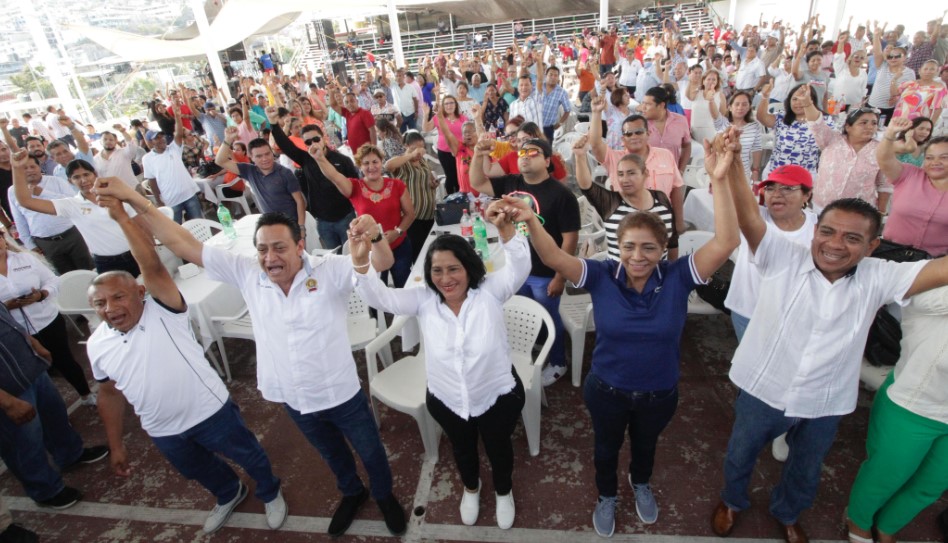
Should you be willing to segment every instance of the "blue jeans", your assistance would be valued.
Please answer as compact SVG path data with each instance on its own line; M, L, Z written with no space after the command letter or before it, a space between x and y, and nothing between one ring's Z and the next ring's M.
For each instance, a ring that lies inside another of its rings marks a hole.
M351 222L356 216L354 211L337 221L333 222L320 219L317 222L317 231L322 245L324 249L334 249L344 244L347 239L347 231Z
M287 405L285 407L290 416L307 439L319 452L335 476L338 490L345 496L355 496L362 493L364 486L356 470L355 462L349 444L358 454L369 477L372 497L378 501L389 497L392 493L392 476L385 449L381 441L378 429L364 393L360 390L350 399L335 407L304 415Z
M240 482L236 473L220 456L225 456L241 466L256 482L255 495L265 503L275 499L280 489L280 481L273 473L268 456L253 433L246 427L236 403L229 400L216 413L200 423L177 435L151 438L160 451L179 472L188 479L195 480L211 492L217 499L218 504L225 504L236 498Z
M619 456L627 431L630 439L631 457L629 469L633 484L645 484L649 482L653 467L658 438L673 417L678 405L678 387L669 390L642 392L625 390L612 387L590 372L584 384L584 400L592 420L594 431L594 463L596 471L596 483L599 495L609 497L617 496L617 472Z
M36 412L36 416L25 424L17 425L0 410L0 456L8 468L22 485L26 494L35 501L40 502L56 496L65 486L58 470L76 463L84 450L82 439L69 422L64 402L47 374L43 373L18 398L31 404ZM52 457L55 468L50 463L47 454Z
M723 501L733 510L740 511L748 508L750 504L747 488L760 452L778 436L786 432L790 453L783 467L780 481L771 494L770 513L784 525L794 524L802 512L811 506L819 485L822 463L834 440L841 416L830 416L811 419L789 417L746 392L741 390L735 404L735 420L728 446L724 469L726 486L721 495Z
M741 342L744 335L749 324L750 319L733 311L732 310L731 317L732 322L735 332L735 334L739 343Z
M404 134L408 130L414 130L416 127L416 114L410 114L412 115L403 116L402 123L400 128L400 132Z
M530 275L516 294L531 298L541 304L549 313L553 320L555 331L555 336L553 344L548 356L549 365L565 368L566 364L565 355L565 344L563 323L558 309L560 304L560 297L549 297L546 290L553 277L543 277ZM540 339L545 337L541 331Z
M197 195L195 195L179 204L172 207L174 221L180 224L183 222L183 216L186 212L188 220L195 219L204 218L202 207L199 199Z
M381 276L382 281L387 283L389 271L390 271L393 277L393 281L396 288L403 288L410 274L413 263L412 255L413 255L410 239L406 236L401 244L396 248L392 250L394 259L394 262L390 270L383 272Z

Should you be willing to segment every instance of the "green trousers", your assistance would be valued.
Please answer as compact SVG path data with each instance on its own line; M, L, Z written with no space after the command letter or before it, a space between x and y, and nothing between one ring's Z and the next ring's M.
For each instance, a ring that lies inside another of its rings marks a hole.
M860 528L868 530L874 525L883 533L894 535L927 507L936 501L948 488L948 425L913 413L896 404L888 396L887 391L895 377L891 374L877 393L871 413L867 442L867 458L861 466L851 491L848 508L849 518Z

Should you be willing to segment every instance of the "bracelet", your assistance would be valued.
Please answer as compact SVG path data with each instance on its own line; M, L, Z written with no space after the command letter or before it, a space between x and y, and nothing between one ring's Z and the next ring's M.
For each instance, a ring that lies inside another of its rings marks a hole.
M366 264L357 266L355 265L353 265L353 269L356 270L361 270L365 269L366 271L369 267L370 265L371 264L367 262Z
M380 226L377 236L371 240L370 240L372 244L377 243L383 240L384 239L384 235L381 227Z

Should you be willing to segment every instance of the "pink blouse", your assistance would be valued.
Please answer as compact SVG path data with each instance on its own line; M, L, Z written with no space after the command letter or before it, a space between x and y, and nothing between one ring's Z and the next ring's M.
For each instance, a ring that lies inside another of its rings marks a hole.
M842 133L826 125L825 121L823 117L816 121L807 123L821 152L817 175L814 181L813 204L819 208L823 208L833 201L843 198L858 198L877 206L879 193L892 193L893 189L881 172L876 157L876 148L880 142L873 140L862 147L858 153L854 150Z
M468 120L467 117L462 114L459 118L452 120L446 118L445 121L451 131L459 142L462 140L462 125ZM450 148L444 135L439 131L436 148L441 151L450 152ZM432 119L434 126L439 127L437 116L436 114Z
M932 185L923 169L903 163L900 177L893 181L894 189L890 214L884 228L883 237L888 240L924 250L935 256L948 254L948 192L938 190Z

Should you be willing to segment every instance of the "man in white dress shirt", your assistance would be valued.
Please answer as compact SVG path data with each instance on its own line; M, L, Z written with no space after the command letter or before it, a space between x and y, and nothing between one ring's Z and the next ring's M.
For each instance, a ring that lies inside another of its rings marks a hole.
M333 536L343 535L369 494L357 473L350 445L359 455L370 479L371 492L391 533L401 535L406 529L405 513L392 493L392 478L387 455L357 374L348 339L345 318L353 285L353 272L350 257L332 255L321 257L306 255L298 223L280 213L265 213L259 219L254 236L257 258L241 256L198 242L189 232L156 210L149 201L124 184L102 186L97 182L97 193L130 203L149 230L176 255L205 268L209 278L231 284L241 290L255 328L258 388L266 400L282 403L296 426L317 449L332 470L343 497L329 525L328 533ZM354 235L366 235L375 242L382 240L380 229L369 214L361 216L351 226ZM386 270L394 261L387 243L375 244L371 259L376 270Z
M725 486L712 520L712 531L722 537L730 534L739 512L751 506L747 490L760 451L783 432L791 449L779 482L771 496L770 512L783 528L786 540L792 543L809 541L798 520L801 513L811 506L819 485L822 462L834 440L840 418L855 410L862 353L871 323L879 307L892 302L903 303L912 295L948 284L948 257L926 262L896 263L868 257L879 244L881 216L876 209L860 199L843 199L832 202L821 212L809 250L779 235L760 216L758 203L746 182L734 187L740 225L761 274L760 291L769 293L758 302L746 332L732 360L730 378L740 390L735 405L735 419L725 461Z

